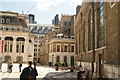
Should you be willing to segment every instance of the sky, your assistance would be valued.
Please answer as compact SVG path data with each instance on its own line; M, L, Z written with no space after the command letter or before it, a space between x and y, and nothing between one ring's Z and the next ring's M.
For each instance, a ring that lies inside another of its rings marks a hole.
M22 14L24 11L24 14L34 14L35 16L35 20L36 20L38 24L52 24L52 20L56 14L59 14L59 18L60 18L62 13L65 14L74 15L76 13L76 9L77 5L81 5L82 4L82 0L0 0L0 11L9 11L16 12Z

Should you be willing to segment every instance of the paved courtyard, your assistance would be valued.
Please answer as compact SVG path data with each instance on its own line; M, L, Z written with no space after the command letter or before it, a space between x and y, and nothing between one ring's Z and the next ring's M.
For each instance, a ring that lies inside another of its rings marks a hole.
M7 64L4 63L2 66L2 72L0 72L0 80L2 80L2 78L9 78L9 80L10 80L10 78L14 78L14 80L19 80L19 77L21 73L19 72L19 64L16 63L14 64L12 69L13 69L13 72L12 73L9 73L7 72ZM37 66L36 68L37 68L38 74L37 78L42 78L45 77L47 74L51 72L61 72L61 71L55 71L55 69L54 68L48 67L47 66ZM27 64L23 64L22 69L28 66ZM5 79L5 80L8 80L8 79ZM17 79L15 79L16 77ZM11 80L13 80L13 79L11 79ZM4 80L4 79L3 80Z

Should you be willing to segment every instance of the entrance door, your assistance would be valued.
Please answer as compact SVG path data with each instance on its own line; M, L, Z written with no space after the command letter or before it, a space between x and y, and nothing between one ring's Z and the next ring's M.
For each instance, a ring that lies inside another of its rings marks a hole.
M74 66L74 56L71 56L71 66Z
M17 62L23 62L23 57L21 56L17 56L16 61Z
M7 62L12 59L11 58L10 56L5 56L4 58L4 62Z

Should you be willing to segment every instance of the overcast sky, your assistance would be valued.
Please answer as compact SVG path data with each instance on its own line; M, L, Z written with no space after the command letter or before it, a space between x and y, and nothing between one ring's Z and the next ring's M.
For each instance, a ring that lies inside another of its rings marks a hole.
M61 13L66 14L74 15L75 14L75 10L77 5L81 5L82 1L83 0L0 0L0 11L10 11L17 12L21 14L23 12L29 14L34 14L35 16L35 18L38 24L51 24L52 22L52 20L56 14L60 14L58 15L61 16Z

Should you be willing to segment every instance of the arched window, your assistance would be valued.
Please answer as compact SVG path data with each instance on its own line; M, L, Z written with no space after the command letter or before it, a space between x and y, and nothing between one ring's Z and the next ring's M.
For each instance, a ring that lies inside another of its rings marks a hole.
M6 23L10 23L10 19L8 19L7 18Z
M104 20L105 22L104 18L105 16L104 11L105 13L104 6L104 2L102 1L100 1L99 10L99 20L98 27L98 31L97 31L98 33L97 38L98 36L98 46L96 47L100 48L105 46L105 25Z
M26 40L22 37L18 37L17 40L18 41L24 41Z
M71 66L74 66L74 56L71 56Z
M19 53L24 53L24 45L25 39L23 37L19 37L15 40L17 41L16 48L16 52Z
M60 62L60 57L58 55L56 58L56 62L60 63L58 62Z
M67 58L68 57L64 56L64 63L67 63Z
M89 23L88 32L88 51L92 50L93 48L93 21L92 10L90 10L88 22Z
M5 41L4 44L5 42L4 47L4 51L7 52L12 52L13 48L12 49L13 45L13 38L11 37L5 37Z
M1 21L3 23L6 21L2 18Z

